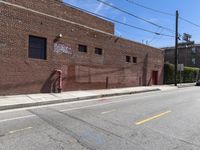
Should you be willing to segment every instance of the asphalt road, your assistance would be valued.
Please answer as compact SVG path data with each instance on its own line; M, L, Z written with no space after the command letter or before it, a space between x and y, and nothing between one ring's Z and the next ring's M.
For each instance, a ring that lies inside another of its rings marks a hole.
M200 150L200 87L191 87L174 90L159 92L155 92L108 98L91 100L80 102L66 103L41 107L35 107L31 108L5 111L0 112L0 150L85 150L150 150Z

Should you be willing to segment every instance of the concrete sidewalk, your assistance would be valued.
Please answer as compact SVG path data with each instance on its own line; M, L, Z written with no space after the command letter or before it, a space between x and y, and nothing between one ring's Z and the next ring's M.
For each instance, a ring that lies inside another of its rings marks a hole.
M0 110L4 110L11 109L36 106L44 105L60 103L67 102L75 101L92 99L97 98L113 96L125 95L132 94L148 92L157 91L161 91L177 89L178 87L193 86L194 84L195 83L192 84L184 84L180 86L176 87L175 87L171 85L153 86L140 87L122 88L114 89L96 90L78 91L62 92L64 93L55 94L51 93L47 94L30 94L24 95L4 96L0 96Z

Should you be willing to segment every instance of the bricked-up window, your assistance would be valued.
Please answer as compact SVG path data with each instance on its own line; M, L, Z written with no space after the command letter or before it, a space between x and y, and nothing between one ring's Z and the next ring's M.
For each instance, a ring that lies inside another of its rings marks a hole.
M80 52L85 52L86 54L87 50L87 46L85 45L79 45L79 47L78 47Z
M33 36L29 36L29 45L28 56L29 58L40 59L46 59L46 38L37 37Z
M137 57L132 57L132 59L133 63L137 63Z
M126 62L131 62L131 56L126 56Z
M102 55L103 54L103 50L100 48L95 48L95 54Z

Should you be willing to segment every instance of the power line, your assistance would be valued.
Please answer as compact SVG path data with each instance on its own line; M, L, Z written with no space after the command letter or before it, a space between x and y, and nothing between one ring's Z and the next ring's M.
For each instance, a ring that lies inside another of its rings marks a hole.
M131 3L138 6L152 11L158 13L170 16L174 17L175 15L170 13L159 10L145 6L141 4L134 2L136 1L129 0L125 0L128 1L130 3Z
M134 1L130 0L125 0L127 1L138 6L152 11L158 13L170 16L174 17L175 15L170 13L159 10L145 6ZM179 19L184 21L192 25L200 28L200 25L197 24L189 20L179 16Z
M192 22L192 21L186 19L182 17L179 17L180 19L190 24L200 28L200 25L197 24Z
M149 41L148 39L148 43L151 44L156 38L155 34ZM160 32L161 34L162 32L162 28ZM158 32L158 29L155 31ZM162 37L162 36L161 35L161 37Z
M104 19L108 20L109 21L121 24L129 27L144 31L150 33L152 33L156 35L160 35L168 37L172 37L173 38L174 36L166 34L158 33L160 32L155 32L150 30L135 26L125 23L121 22L117 20L106 17L92 12L88 11L72 5L68 3L62 2L62 3L71 7L87 13L101 18Z
M171 29L157 24L148 20L133 14L134 13L131 13L122 9L108 3L101 0L96 0L98 1L105 5L106 5L117 10L127 14L138 19L148 23L157 27L162 28L169 31L175 32L175 31Z

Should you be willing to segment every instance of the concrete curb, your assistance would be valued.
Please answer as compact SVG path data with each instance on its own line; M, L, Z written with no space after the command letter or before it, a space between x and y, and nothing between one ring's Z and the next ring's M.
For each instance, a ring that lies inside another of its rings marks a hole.
M191 83L193 84L183 85L178 85L178 88L183 88L192 87L196 85L196 83Z
M57 104L61 103L77 101L93 99L98 98L108 97L124 95L128 95L142 93L152 92L157 91L162 91L159 89L152 89L150 90L135 91L127 92L122 92L124 93L119 92L117 93L103 94L92 96L79 97L75 98L64 99L60 99L52 101L46 101L30 103L18 104L4 106L0 106L0 111L13 109L24 108L32 107L37 106L41 106L53 104Z

